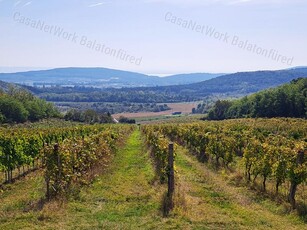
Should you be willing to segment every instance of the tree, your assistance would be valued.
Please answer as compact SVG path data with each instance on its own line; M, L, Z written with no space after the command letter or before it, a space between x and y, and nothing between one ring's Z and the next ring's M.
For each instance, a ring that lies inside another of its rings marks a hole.
M226 118L226 113L228 109L229 109L232 104L230 101L224 100L218 100L215 105L213 109L209 112L208 117L211 120L222 120Z
M24 122L28 119L29 113L25 108L22 103L14 99L7 96L1 96L0 99L0 112L5 118L5 122Z
M122 123L135 124L136 122L136 120L134 119L130 119L126 117L122 116L119 118L119 122Z

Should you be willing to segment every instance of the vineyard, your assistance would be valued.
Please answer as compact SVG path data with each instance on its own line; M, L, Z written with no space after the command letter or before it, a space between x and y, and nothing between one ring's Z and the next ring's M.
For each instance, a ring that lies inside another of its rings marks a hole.
M276 229L304 229L306 219L307 145L307 125L304 119L239 119L235 120L148 124L139 126L131 125L85 125L70 123L59 125L16 126L0 128L0 167L2 174L0 217L0 229L25 228L65 228L69 225L86 229L90 227L106 229L148 229L183 228L188 230L191 226L202 229L204 225L211 229L266 229L269 225ZM54 203L65 196L66 205L54 208ZM41 204L42 200L46 203L38 209L34 204ZM77 187L79 195L75 195ZM257 216L258 211L263 214Z
M280 187L288 191L287 198L294 210L296 207L296 194L298 189L304 190L307 177L307 125L305 120L274 119L268 120L263 119L253 120L244 119L240 120L232 120L220 122L208 122L184 124L151 125L144 130L152 129L152 133L159 133L168 137L172 140L188 147L196 156L201 162L208 162L212 164L216 167L223 167L227 169L232 168L238 172L243 164L245 178L248 183L261 181L263 191L267 192L267 182L274 183L275 193L277 196L280 191ZM155 141L155 135L147 137L153 141L154 146L160 146ZM307 194L302 194L301 198L305 205L305 199Z
M58 194L62 194L69 190L69 185L74 182L85 176L89 169L93 167L95 163L114 152L117 144L123 136L131 132L132 128L127 126L97 125L79 125L79 126L59 128L9 128L11 129L4 128L0 129L0 168L4 173L4 183L12 183L14 179L31 171L41 167L45 170L46 190L47 199ZM15 177L12 173L15 172Z

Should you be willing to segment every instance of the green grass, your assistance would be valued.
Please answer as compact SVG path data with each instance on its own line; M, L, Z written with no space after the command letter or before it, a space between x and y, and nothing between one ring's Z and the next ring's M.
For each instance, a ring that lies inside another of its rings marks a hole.
M83 191L81 195L81 200L69 203L69 225L75 225L81 228L89 226L96 227L102 227L110 229L119 228L123 226L132 226L136 227L144 225L158 214L160 204L158 188L151 185L154 176L154 172L150 161L147 154L143 149L139 131L135 131L129 139L125 148L118 152L109 170L95 181L91 187Z
M159 116L154 116L142 117L133 118L135 119L137 123L143 123L154 122L158 121L165 120L173 118L173 116L171 115L157 115Z
M31 173L22 180L18 181L12 185L6 185L4 190L0 194L0 229L24 229L31 224L37 221L40 215L41 214L32 210L39 208L41 198L44 195L42 171L35 171L37 172Z
M190 155L186 149L178 146L177 153L176 164L177 168L178 182L184 188L187 210L187 216L194 221L194 226L196 229L206 225L208 229L307 229L307 225L302 222L297 215L293 214L289 215L283 214L279 211L281 209L275 203L267 200L265 205L256 201L253 193L246 188L240 187L234 187L224 180L223 176L216 173L207 168L204 164L198 162L194 157Z

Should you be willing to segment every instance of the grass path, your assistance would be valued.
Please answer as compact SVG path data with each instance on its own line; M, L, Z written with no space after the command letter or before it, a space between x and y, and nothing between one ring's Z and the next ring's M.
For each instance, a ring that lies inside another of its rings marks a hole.
M68 212L62 225L70 229L164 229L165 223L169 221L162 217L160 212L162 192L166 189L159 185L153 185L155 176L154 170L150 159L147 152L144 147L140 131L136 130L129 138L125 147L117 153L108 171L98 178L91 187L83 191L79 201L70 202L68 208Z
M31 210L35 209L40 199L44 194L43 181L43 174L41 170L34 172L29 174L24 178L15 182L14 184L10 185L6 185L6 189L0 192L0 229L34 229L31 227L39 223L40 213Z
M197 161L194 157L190 155L186 149L179 147L177 153L176 163L177 167L179 183L182 191L185 195L186 216L193 224L193 228L198 229L276 229L280 230L285 229L307 229L307 225L300 221L296 215L289 215L283 214L282 207L278 207L275 203L267 200L256 199L250 191L243 187L236 187L231 185L219 174L215 173L210 170L203 164Z

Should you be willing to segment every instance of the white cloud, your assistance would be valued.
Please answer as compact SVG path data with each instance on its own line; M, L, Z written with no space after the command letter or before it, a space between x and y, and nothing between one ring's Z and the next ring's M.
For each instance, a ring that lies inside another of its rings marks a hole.
M32 4L32 1L30 1L26 3L22 6L25 7Z
M87 6L89 7L95 7L100 6L106 4L105 2L98 2L100 3L96 3L89 5Z
M22 1L17 1L14 3L14 7L18 6L21 2Z

